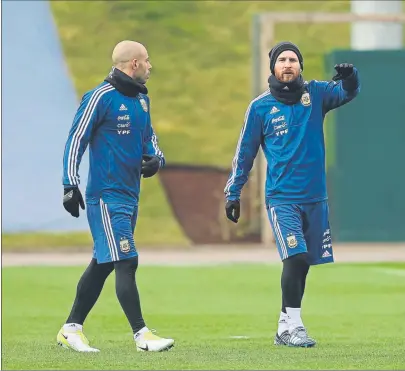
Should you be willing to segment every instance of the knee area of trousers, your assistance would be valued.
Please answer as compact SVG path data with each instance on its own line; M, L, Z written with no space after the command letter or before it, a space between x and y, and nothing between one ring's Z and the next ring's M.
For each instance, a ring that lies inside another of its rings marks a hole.
M127 272L134 272L137 270L138 264L138 256L137 256L127 259L114 262L114 268L116 272L122 272L120 271Z
M298 267L303 268L307 268L309 267L308 258L308 253L306 252L304 253L300 253L287 258L283 262L284 266Z
M114 266L113 263L106 263L98 264L96 259L93 258L90 264L91 270L97 272L98 275L101 275L106 277L114 270Z
M105 274L108 275L114 270L114 266L113 263L106 263L104 264L100 264L100 265L102 268Z

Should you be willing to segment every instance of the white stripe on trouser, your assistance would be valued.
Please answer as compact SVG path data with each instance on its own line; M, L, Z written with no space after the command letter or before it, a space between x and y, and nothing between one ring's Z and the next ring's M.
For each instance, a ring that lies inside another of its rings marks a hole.
M288 253L287 248L284 241L279 224L278 224L276 212L274 207L273 206L270 210L271 212L271 216L273 223L274 229L280 244L282 254L282 259L286 259L288 257Z
M119 260L118 253L115 241L113 232L110 218L108 212L107 206L100 198L100 204L104 229L106 235L112 261L116 261Z
M104 230L107 239L107 243L110 251L111 260L113 261L114 260L111 245L110 236L106 228L106 221L104 209L102 199L100 202L100 207L102 219Z
M69 180L73 185L78 184L76 173L76 165L79 147L80 147L80 142L84 134L92 116L96 107L98 102L102 96L104 94L115 89L115 88L108 84L94 91L85 109L81 119L77 127L72 139L70 146L68 158L68 174Z

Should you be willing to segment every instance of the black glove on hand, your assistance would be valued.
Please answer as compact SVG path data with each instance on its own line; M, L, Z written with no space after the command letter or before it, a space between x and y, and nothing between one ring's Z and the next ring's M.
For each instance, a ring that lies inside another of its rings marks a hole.
M157 156L147 155L143 155L143 161L141 170L141 174L143 174L143 177L146 178L151 177L157 173L160 167L160 158Z
M337 74L331 79L334 81L343 80L352 75L354 67L353 64L343 63L341 64L336 64L334 67L334 68L337 72Z
M225 207L226 213L227 218L235 223L237 223L240 216L240 201L238 200L230 201L232 200L227 200Z
M81 193L78 187L73 187L75 188L65 188L64 190L63 205L66 210L74 217L79 217L79 205L84 210L85 208L84 201Z

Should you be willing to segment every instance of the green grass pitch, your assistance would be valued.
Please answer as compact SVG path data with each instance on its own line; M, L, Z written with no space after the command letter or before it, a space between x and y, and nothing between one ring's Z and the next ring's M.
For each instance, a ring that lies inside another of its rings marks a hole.
M130 329L115 296L113 275L109 277L99 300L85 324L85 332L92 345L101 349L100 354L78 354L56 346L56 334L68 314L83 267L32 267L3 269L2 356L3 369L213 369L405 369L405 263L391 264L337 264L315 267L310 272L303 307L303 319L311 334L319 343L314 349L296 349L275 347L272 343L280 308L280 294L279 285L280 265L228 265L208 267L165 267L139 266L138 277L144 315L149 328L156 328L160 335L173 337L177 342L170 352L158 353L136 353ZM248 338L231 338L241 335Z

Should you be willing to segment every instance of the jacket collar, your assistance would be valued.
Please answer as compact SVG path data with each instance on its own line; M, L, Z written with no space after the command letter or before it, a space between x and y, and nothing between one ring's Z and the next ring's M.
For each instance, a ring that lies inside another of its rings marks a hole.
M145 85L138 82L134 80L126 74L120 70L115 67L113 67L111 71L104 81L109 82L113 86L121 93L126 96L131 97L136 97L139 93L147 95L148 91Z

